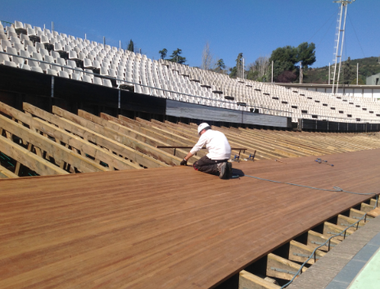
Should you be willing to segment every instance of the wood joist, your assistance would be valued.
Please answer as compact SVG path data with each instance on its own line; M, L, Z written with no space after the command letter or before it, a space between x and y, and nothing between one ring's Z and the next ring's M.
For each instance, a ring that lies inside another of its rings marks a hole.
M154 147L144 143L142 141L136 140L113 129L108 128L71 113L55 106L53 106L53 113L54 113L62 117L66 122L69 121L74 124L74 123L87 130L88 131L95 132L99 137L102 136L110 140L119 147L132 151L142 158L139 158L141 162L146 163L145 159L149 158L149 162L152 166L155 162L155 167L180 164L181 159L175 157L168 154L161 153L158 149ZM110 150L117 151L109 147ZM168 164L164 164L167 160ZM141 152L138 154L136 153Z
M98 117L82 110L78 110L78 116L88 121L90 121L104 128L104 132L107 137L113 138L119 142L124 144L137 150L142 152L170 165L179 165L183 158L187 152L183 151L179 151L182 153L182 157L177 157L169 153L162 150L156 148L155 146L160 145L168 145L168 144L145 134L139 132L131 128L126 127L118 123L106 120L106 119ZM78 121L78 118L74 115L69 115L65 114L64 117L70 118L74 119ZM54 110L54 107L52 111L56 111L57 115L61 113L61 110ZM83 125L86 125L86 122L81 121Z
M248 289L277 289L286 282L292 279L300 269L301 274L305 272L309 266L313 264L337 246L350 234L355 233L356 227L349 228L346 235L344 234L331 238L332 236L340 233L349 226L357 222L359 223L358 229L374 218L368 215L362 220L358 222L367 213L364 211L353 208L348 211L349 216L340 214L336 216L336 225L326 221L323 224L323 233L317 232L313 230L309 230L304 243L292 239L288 244L283 246L284 249L280 250L281 255L274 253L269 253L265 258L266 270L264 276L261 271L255 272L253 268L260 268L252 264L246 269L239 272L239 289L245 288ZM376 199L370 199L370 204L364 203L361 204L363 208L371 207L372 211L379 210L374 208L376 204ZM301 265L306 262L307 265L301 269Z
M13 119L13 124L2 118L2 126L11 125L8 130L4 128L3 136L9 139L13 139L27 149L30 143L30 150L42 159L52 163L67 172L85 172L162 167L179 164L188 151L183 149L159 149L155 146L192 146L198 141L197 124L172 123L168 121L160 122L155 120L131 119L121 115L116 117L103 113L98 117L80 109L76 115L55 106L52 114L24 102L25 114L4 104L0 104L0 110L4 115ZM232 146L248 148L246 152L241 152L240 160L248 159L249 155L256 151L255 160L290 158L314 155L321 155L379 148L380 144L377 135L357 134L346 134L276 131L258 129L217 127L212 128L224 132ZM13 167L4 164L0 177L19 176L20 167L25 164L13 158ZM189 161L195 161L207 154L207 150L202 150ZM232 151L232 158L239 152ZM15 125L15 121L19 122L19 126Z
M20 167L24 166L33 174L43 175L64 174L78 172L91 172L126 169L141 169L145 167L157 167L166 166L166 164L145 154L139 152L116 141L111 138L107 138L102 132L98 133L63 118L56 116L24 102L24 109L26 113L17 110L1 102L0 107L0 120L1 136L0 141L1 153L9 159L8 164L0 166L0 178L18 177L20 171Z
M183 146L187 145L177 137L167 134L166 136L162 134L162 130L160 130L141 124L140 125L133 120L127 118L120 115L117 118L101 112L100 116L102 119L107 120L112 124L113 123L130 128L133 134L139 133L140 136L144 135L147 137L151 138L150 143L151 145L174 146ZM174 149L161 149L182 159L187 155L188 151L181 149L176 149L174 152ZM194 156L194 160L198 160L200 156ZM129 134L129 129L128 131L122 130Z
M24 103L24 110L33 114L47 121L52 122L59 127L81 137L89 143L95 144L99 147L103 148L103 151L106 151L117 160L119 166L121 161L126 168L142 168L139 164L145 167L158 167L165 166L165 164L154 159L118 142L111 138L107 137L106 130L102 127L56 107L53 107L53 109L67 116L67 118L65 118L50 114L29 104ZM81 125L80 121L88 127ZM72 120L68 119L71 115Z
M86 172L107 171L108 169L100 165L92 160L73 151L57 142L50 139L28 128L5 117L0 115L0 127L18 137L29 144L28 147L32 146L29 150L35 149L38 156L42 156L43 152L54 158L54 162L61 168L66 168L68 163L80 172ZM30 125L34 125L33 121L29 121ZM41 175L38 171L37 173Z

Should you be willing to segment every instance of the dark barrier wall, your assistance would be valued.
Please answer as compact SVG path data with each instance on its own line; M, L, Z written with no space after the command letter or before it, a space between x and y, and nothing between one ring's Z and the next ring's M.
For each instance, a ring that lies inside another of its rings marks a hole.
M52 76L40 73L28 71L21 69L0 65L0 101L12 106L22 111L22 103L27 102L47 111L51 111L52 104L77 114L77 109L82 109L94 114L98 114L104 112L112 115L116 115L120 113L130 116L139 116L139 114L150 116L167 116L168 103L169 104L174 102L165 99L116 89L58 77L54 77L54 82L52 82ZM380 131L380 124L366 124L342 123L316 120L300 119L298 123L298 128L304 130L319 131L342 132L359 132ZM271 126L276 127L276 123L271 124L258 122L255 119L252 124ZM288 118L278 117L267 115L270 119L288 120ZM246 114L257 119L265 117L265 115ZM278 125L278 128L291 127L289 123ZM184 117L169 113L168 116ZM195 107L196 112L203 106ZM242 119L239 123L244 122L251 123ZM180 103L185 106L190 104L184 103ZM222 120L225 122L229 120Z
M52 76L40 73L28 71L16 68L0 65L0 101L8 104L18 109L22 110L22 102L28 102L45 110L51 111L51 106L56 105L77 114L77 109L83 109L92 113L106 112L115 115L121 111L119 110L145 113L150 114L165 115L166 111L166 99L145 95L137 94L128 91L96 85L91 85L87 83L59 77L54 77L54 82L52 82ZM119 108L119 95L120 97L120 110Z
M298 124L298 128L302 130L315 131L343 132L369 132L380 131L380 124L360 123L344 123L340 122L322 121L318 120L300 119Z

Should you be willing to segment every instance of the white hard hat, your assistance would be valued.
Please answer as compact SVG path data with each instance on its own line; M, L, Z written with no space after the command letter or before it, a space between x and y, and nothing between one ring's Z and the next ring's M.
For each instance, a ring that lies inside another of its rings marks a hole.
M208 123L201 123L198 127L198 134L200 134L200 132L204 129L208 127L210 127Z

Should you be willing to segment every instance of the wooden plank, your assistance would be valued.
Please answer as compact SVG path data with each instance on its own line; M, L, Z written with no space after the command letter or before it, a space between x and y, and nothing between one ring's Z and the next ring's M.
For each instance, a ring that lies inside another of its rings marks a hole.
M314 252L314 247L303 244L298 242L294 240L293 239L290 243L289 255L288 259L292 261L300 262L301 263L305 262L309 257L309 256L313 257L306 263L310 264L314 264L319 259L325 255L325 253L320 250L316 250L316 252L312 256L313 250Z
M0 165L0 178L17 178L20 177L6 168Z
M181 136L170 130L166 130L161 126L155 125L154 126L152 122L138 118L137 119L136 121L121 115L118 115L118 119L120 119L121 120L123 125L130 126L130 124L132 128L138 126L140 130L141 129L145 129L147 131L154 131L154 133L164 137L167 141L175 143L178 143L182 145L189 145L194 144L193 142L189 141L189 139ZM102 116L104 114L101 114L101 118Z
M278 278L286 280L291 280L293 277L301 267L301 265L271 253L267 255L267 266L266 275L272 277ZM305 272L307 269L305 266L301 271L301 273Z
M0 116L0 126L4 129L19 137L23 140L45 151L53 157L59 163L63 162L67 162L77 169L82 172L88 172L107 171L108 169L100 165L89 159L77 154L63 146L35 132L28 129L22 125L11 120L1 115Z
M30 113L48 121L57 125L62 128L66 130L98 145L109 149L114 152L127 158L135 163L131 163L126 160L117 160L120 166L121 165L120 161L124 163L125 168L131 167L135 168L139 168L138 164L148 167L155 167L166 166L164 164L128 147L124 146L119 143L108 138L102 135L92 131L79 125L46 112L27 103L24 103L23 106L24 110ZM116 163L112 165L118 167Z
M239 274L239 289L277 289L281 288L280 286L269 282L251 273L244 270L241 270Z
M337 225L327 222L324 222L324 226L323 233L324 235L331 236L339 234L347 227L343 226ZM338 240L342 240L344 239L344 235L347 236L353 234L355 231L355 229L350 228L348 229L347 229L345 234L343 233L335 238Z
M311 230L308 231L307 244L309 246L315 248L323 244L328 240L330 236L329 235L325 235ZM325 243L327 244L321 247L320 246L320 250L328 251L337 246L337 245L342 241L335 238L332 238L330 241L330 246L329 248L329 243Z
M337 220L337 225L344 226L346 227L356 223L358 224L352 227L351 228L355 230L360 227L365 225L365 221L363 220L359 222L358 221L357 219L352 218L339 214Z
M325 192L244 177L239 179L221 180L217 177L199 172L187 167L168 167L143 170L131 170L44 177L22 178L11 180L0 180L0 237L0 288L94 288L132 288L136 289L157 288L212 288L227 277L237 274L247 266L317 225L369 199L371 196L355 195L342 192ZM287 159L286 165L270 161L234 163L234 169L238 169L248 175L323 188L338 186L353 192L367 193L375 191L380 185L377 173L380 169L380 150L374 150L328 156L336 167L314 165L313 157Z
M373 209L375 208L373 207L375 206L371 205L365 203L363 203L361 204L361 208L360 210L364 212L368 212L367 213Z
M105 152L101 149L69 133L45 122L41 122L40 120L32 118L31 113L37 115L41 118L46 119L50 122L62 127L62 124L66 130L70 130L71 127L65 127L63 122L60 118L38 108L26 103L23 104L25 110L27 110L27 113L23 113L5 104L0 103L0 111L21 121L29 125L32 129L37 129L67 143L85 153L95 157L100 157L105 163L110 164L110 167L114 167L120 169L141 168L110 153ZM73 133L79 135L83 130L79 129L75 130L75 126ZM39 148L36 148L36 155L42 156Z
M43 159L32 153L26 149L18 145L6 138L0 135L0 151L14 159L34 171L40 175L50 175L65 174L69 174L60 168L49 162Z
M357 220L362 218L365 214L365 212L352 208L351 207L349 217ZM372 217L367 215L366 218L368 220L372 219Z
M101 112L100 116L101 118L133 129L141 133L159 141L164 144L170 146L185 146L185 143L181 142L179 138L178 137L174 138L166 136L164 136L158 131L151 129L146 128L143 126L131 125L131 122L129 122L125 121L120 118L117 118ZM180 150L175 150L176 154L174 155L179 157L182 159L187 155L188 151ZM197 160L201 157L198 156L194 156L194 159ZM166 150L164 151L169 152L173 151L173 156L174 154L174 150Z
M141 152L145 154L153 157L169 165L179 165L182 159L178 158L166 153L161 151L153 146L145 144L144 142L136 140L121 133L115 130L111 130L93 122L68 112L60 108L53 106L53 112L58 115L66 119L74 122L80 125L96 132L109 138L112 138L116 141L129 147Z
M142 169L142 168L112 153L107 150L93 144L83 139L60 128L50 124L42 120L38 119L34 119L32 123L35 128L42 132L46 133L51 136L65 143L73 148L82 152L82 154L91 156L96 160L100 161L108 165L110 169L116 169L120 170L129 169ZM58 122L60 126L70 130L70 127L67 125L61 125L65 122L63 120ZM74 133L79 130L72 129ZM104 166L98 165L102 167Z
M178 157L164 151L156 148L157 145L168 145L168 144L159 140L143 134L133 129L124 126L114 122L106 120L89 113L82 110L78 110L78 116L82 118L90 121L102 126L106 128L105 132L108 137L114 137L118 141L124 144L143 151L146 153L151 155L155 158L165 162L170 165L179 165L182 160L187 154L187 152L182 150L178 150ZM75 117L71 115L70 117Z
M371 199L370 202L370 206L371 204L374 208L377 204L377 206L380 206L379 202L377 203L376 204L376 199Z

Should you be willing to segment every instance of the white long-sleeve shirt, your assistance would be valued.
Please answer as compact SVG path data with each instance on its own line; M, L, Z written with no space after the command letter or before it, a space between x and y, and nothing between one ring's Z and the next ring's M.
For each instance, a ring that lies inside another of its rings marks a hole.
M204 145L208 151L207 157L213 160L222 160L229 159L231 154L231 148L225 135L221 132L209 129L208 128L201 136L198 141L190 151L193 155L200 150Z

